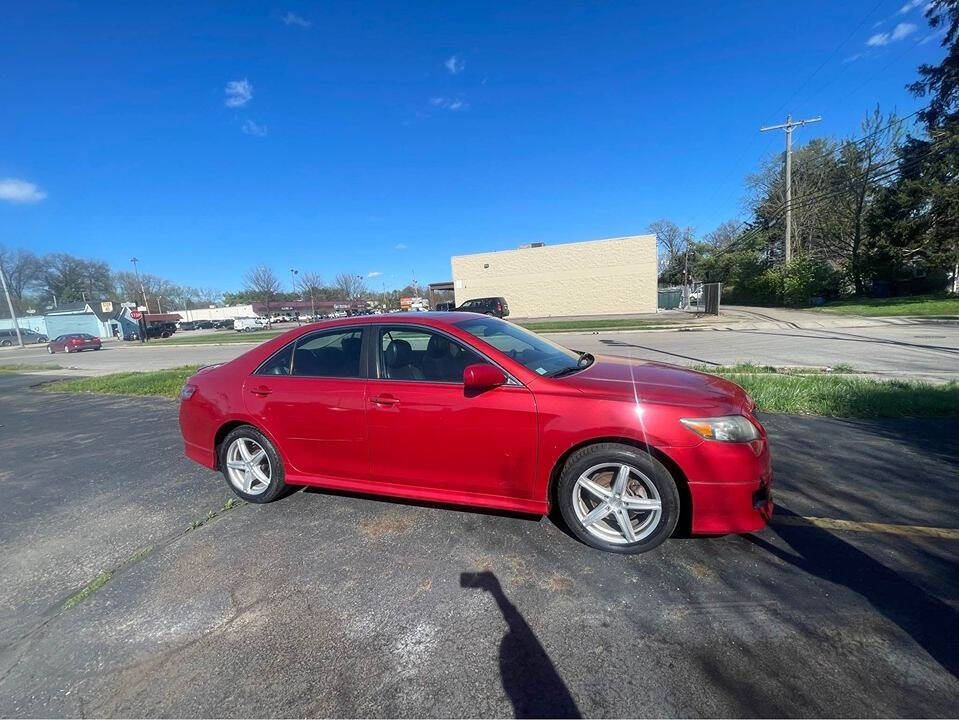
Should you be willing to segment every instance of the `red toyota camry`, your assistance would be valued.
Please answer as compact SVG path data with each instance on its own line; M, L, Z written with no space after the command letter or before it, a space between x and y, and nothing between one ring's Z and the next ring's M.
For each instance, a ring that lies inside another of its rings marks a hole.
M772 514L770 457L765 431L754 415L754 403L738 385L716 377L660 363L574 352L503 320L467 312L347 318L300 327L261 345L230 362L200 370L181 389L180 423L187 457L221 472L239 497L260 504L278 498L290 485L309 485L422 500L542 514L557 506L572 532L590 546L622 553L646 552L666 539L684 515L693 534L744 533L762 528Z

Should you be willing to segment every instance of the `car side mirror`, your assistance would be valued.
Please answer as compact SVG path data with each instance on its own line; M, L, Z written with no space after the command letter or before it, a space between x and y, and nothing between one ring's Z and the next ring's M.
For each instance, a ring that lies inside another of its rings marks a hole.
M477 393L497 387L506 384L508 378L503 371L492 365L484 363L476 363L468 366L464 369L463 378L465 389L468 393Z

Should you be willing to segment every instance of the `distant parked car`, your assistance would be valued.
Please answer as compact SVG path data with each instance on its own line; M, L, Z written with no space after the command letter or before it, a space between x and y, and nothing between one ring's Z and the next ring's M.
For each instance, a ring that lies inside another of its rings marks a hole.
M181 321L176 325L180 331L192 331L197 329L197 323L193 321Z
M49 353L64 352L69 353L92 349L97 351L101 349L101 342L99 338L85 333L75 333L62 335L49 342L47 346Z
M238 332L249 332L267 327L269 322L265 319L260 317L251 318L250 316L245 318L236 318L234 322L234 329Z
M455 308L455 302L441 302L436 304L434 310L442 312L453 311Z
M24 344L42 344L48 342L47 336L28 329L21 329L20 332L22 340ZM0 329L0 346L9 346L17 344L17 340L16 331L12 329Z
M211 320L201 320L195 322L195 329L215 329L215 323Z
M504 297L487 297L473 299L466 301L455 309L458 311L479 313L500 318L508 317L509 313L509 307Z
M234 329L234 319L224 319L222 320L218 320L213 323L215 329Z

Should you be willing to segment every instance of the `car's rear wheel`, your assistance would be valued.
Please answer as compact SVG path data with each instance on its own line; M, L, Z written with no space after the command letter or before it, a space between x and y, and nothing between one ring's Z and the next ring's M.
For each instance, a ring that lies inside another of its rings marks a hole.
M285 474L281 458L273 445L265 435L251 426L240 426L229 433L220 445L219 454L220 467L227 481L236 494L248 502L259 503L267 503L280 497L286 491Z
M557 485L558 503L563 518L572 532L586 543L599 549L621 553L639 553L651 550L668 538L675 528L680 514L680 500L676 484L667 469L653 457L641 449L619 443L598 443L577 451L567 460Z

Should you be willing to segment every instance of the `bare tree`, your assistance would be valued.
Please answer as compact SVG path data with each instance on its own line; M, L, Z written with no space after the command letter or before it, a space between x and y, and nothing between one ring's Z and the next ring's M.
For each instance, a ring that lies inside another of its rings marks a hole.
M885 183L881 178L888 177L897 160L896 152L902 132L895 112L884 118L878 106L864 119L861 126L863 137L859 142L846 141L841 145L835 183L839 190L832 211L831 232L826 235L825 244L831 255L846 264L857 294L863 294L865 290L861 254L865 236L865 216L876 196Z
M733 220L727 220L722 223L703 237L703 241L718 249L723 249L727 247L742 234L744 223Z
M273 298L281 290L281 285L279 280L271 268L265 265L259 265L248 272L244 277L245 289L253 296L259 299L266 304L267 315L270 316L270 304Z
M315 304L317 299L323 299L323 289L324 291L321 274L314 272L305 272L300 275L300 287L305 299L309 299L311 303L311 312L312 316L316 316L316 308Z
M664 218L651 223L647 230L656 235L657 243L660 251L658 255L659 263L659 274L663 274L674 262L676 258L683 250L683 233L679 226L670 220Z
M27 250L17 249L7 249L0 245L0 264L4 269L15 309L18 314L24 312L24 293L32 289L39 289L43 281L41 261L35 254ZM6 312L5 306L2 312Z
M346 299L353 300L367 293L368 289L362 276L352 273L339 273L334 280L334 288Z

